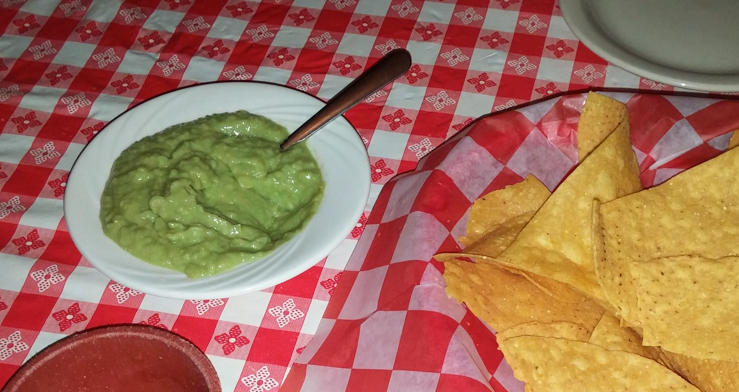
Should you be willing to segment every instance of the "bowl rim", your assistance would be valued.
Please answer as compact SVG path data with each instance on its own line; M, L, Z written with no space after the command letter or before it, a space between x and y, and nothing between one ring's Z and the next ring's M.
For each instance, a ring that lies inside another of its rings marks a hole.
M65 351L89 342L105 338L134 338L153 340L164 343L170 348L180 351L184 356L192 361L200 371L204 378L210 392L221 392L222 388L215 368L205 353L187 339L175 333L155 326L136 324L112 324L92 328L75 333L56 341L35 354L14 373L1 391L6 392L16 392L23 386L25 381L38 369L52 361Z

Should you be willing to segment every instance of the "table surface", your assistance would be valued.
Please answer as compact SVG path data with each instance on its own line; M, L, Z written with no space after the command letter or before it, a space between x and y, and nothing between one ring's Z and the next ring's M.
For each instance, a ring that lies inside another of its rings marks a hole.
M23 362L54 341L81 330L106 324L135 323L155 325L181 334L202 349L214 363L226 391L255 391L257 378L264 380L259 391L275 390L316 329L381 187L394 175L414 169L419 159L479 116L560 92L603 86L670 91L675 88L641 78L609 64L582 45L569 30L554 0L434 1L400 0L312 0L230 1L0 0L0 180L0 386ZM82 149L108 121L143 100L180 87L217 80L270 81L328 99L388 51L396 47L408 48L414 59L409 72L345 114L363 138L370 157L372 185L366 211L346 240L322 261L294 279L271 288L243 296L194 301L166 299L137 292L112 281L94 269L73 244L63 218L63 195L69 170Z

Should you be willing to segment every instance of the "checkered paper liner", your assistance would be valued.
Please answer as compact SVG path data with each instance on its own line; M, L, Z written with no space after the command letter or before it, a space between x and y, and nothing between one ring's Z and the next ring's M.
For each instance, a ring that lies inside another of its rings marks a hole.
M384 187L368 219L366 227L330 302L315 336L296 361L281 391L351 391L523 391L523 383L515 379L511 369L497 348L494 333L462 305L446 296L442 274L443 265L431 259L436 252L461 250L456 238L465 233L469 209L475 199L489 192L520 181L528 174L534 174L552 191L577 163L577 123L587 95L577 94L563 96L479 120L428 155L415 171L395 178ZM642 182L645 187L656 185L684 170L719 154L728 148L731 132L739 127L739 102L700 98L624 93L606 93L629 106L632 144L640 165Z

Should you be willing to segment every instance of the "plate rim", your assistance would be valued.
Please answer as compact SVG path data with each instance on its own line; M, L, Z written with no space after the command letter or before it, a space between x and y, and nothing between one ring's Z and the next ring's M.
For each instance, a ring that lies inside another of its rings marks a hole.
M560 9L565 22L576 37L589 49L599 56L616 66L634 74L658 82L685 89L702 92L739 92L739 73L733 74L712 74L680 70L650 61L627 50L607 36L598 24L591 18L586 17L590 12L588 8L588 0L560 0Z

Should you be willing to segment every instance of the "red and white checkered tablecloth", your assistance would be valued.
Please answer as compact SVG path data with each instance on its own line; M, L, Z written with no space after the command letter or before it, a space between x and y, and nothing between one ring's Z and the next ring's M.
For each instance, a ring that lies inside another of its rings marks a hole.
M0 385L4 383L23 362L54 341L86 328L115 323L147 323L178 332L206 352L216 367L225 391L269 391L282 383L289 367L312 338L383 185L393 176L416 168L418 160L479 116L564 91L603 86L670 91L674 88L643 79L608 64L582 45L568 29L554 0L435 1L401 0L272 0L268 1L196 0L0 0L0 325ZM411 71L345 114L364 139L370 156L373 183L366 213L346 240L325 259L298 277L269 289L238 297L193 302L160 298L133 291L103 276L82 257L72 242L63 219L62 198L69 169L84 146L112 118L141 101L179 87L216 80L262 80L285 85L328 99L387 51L397 47L407 48L414 58Z

